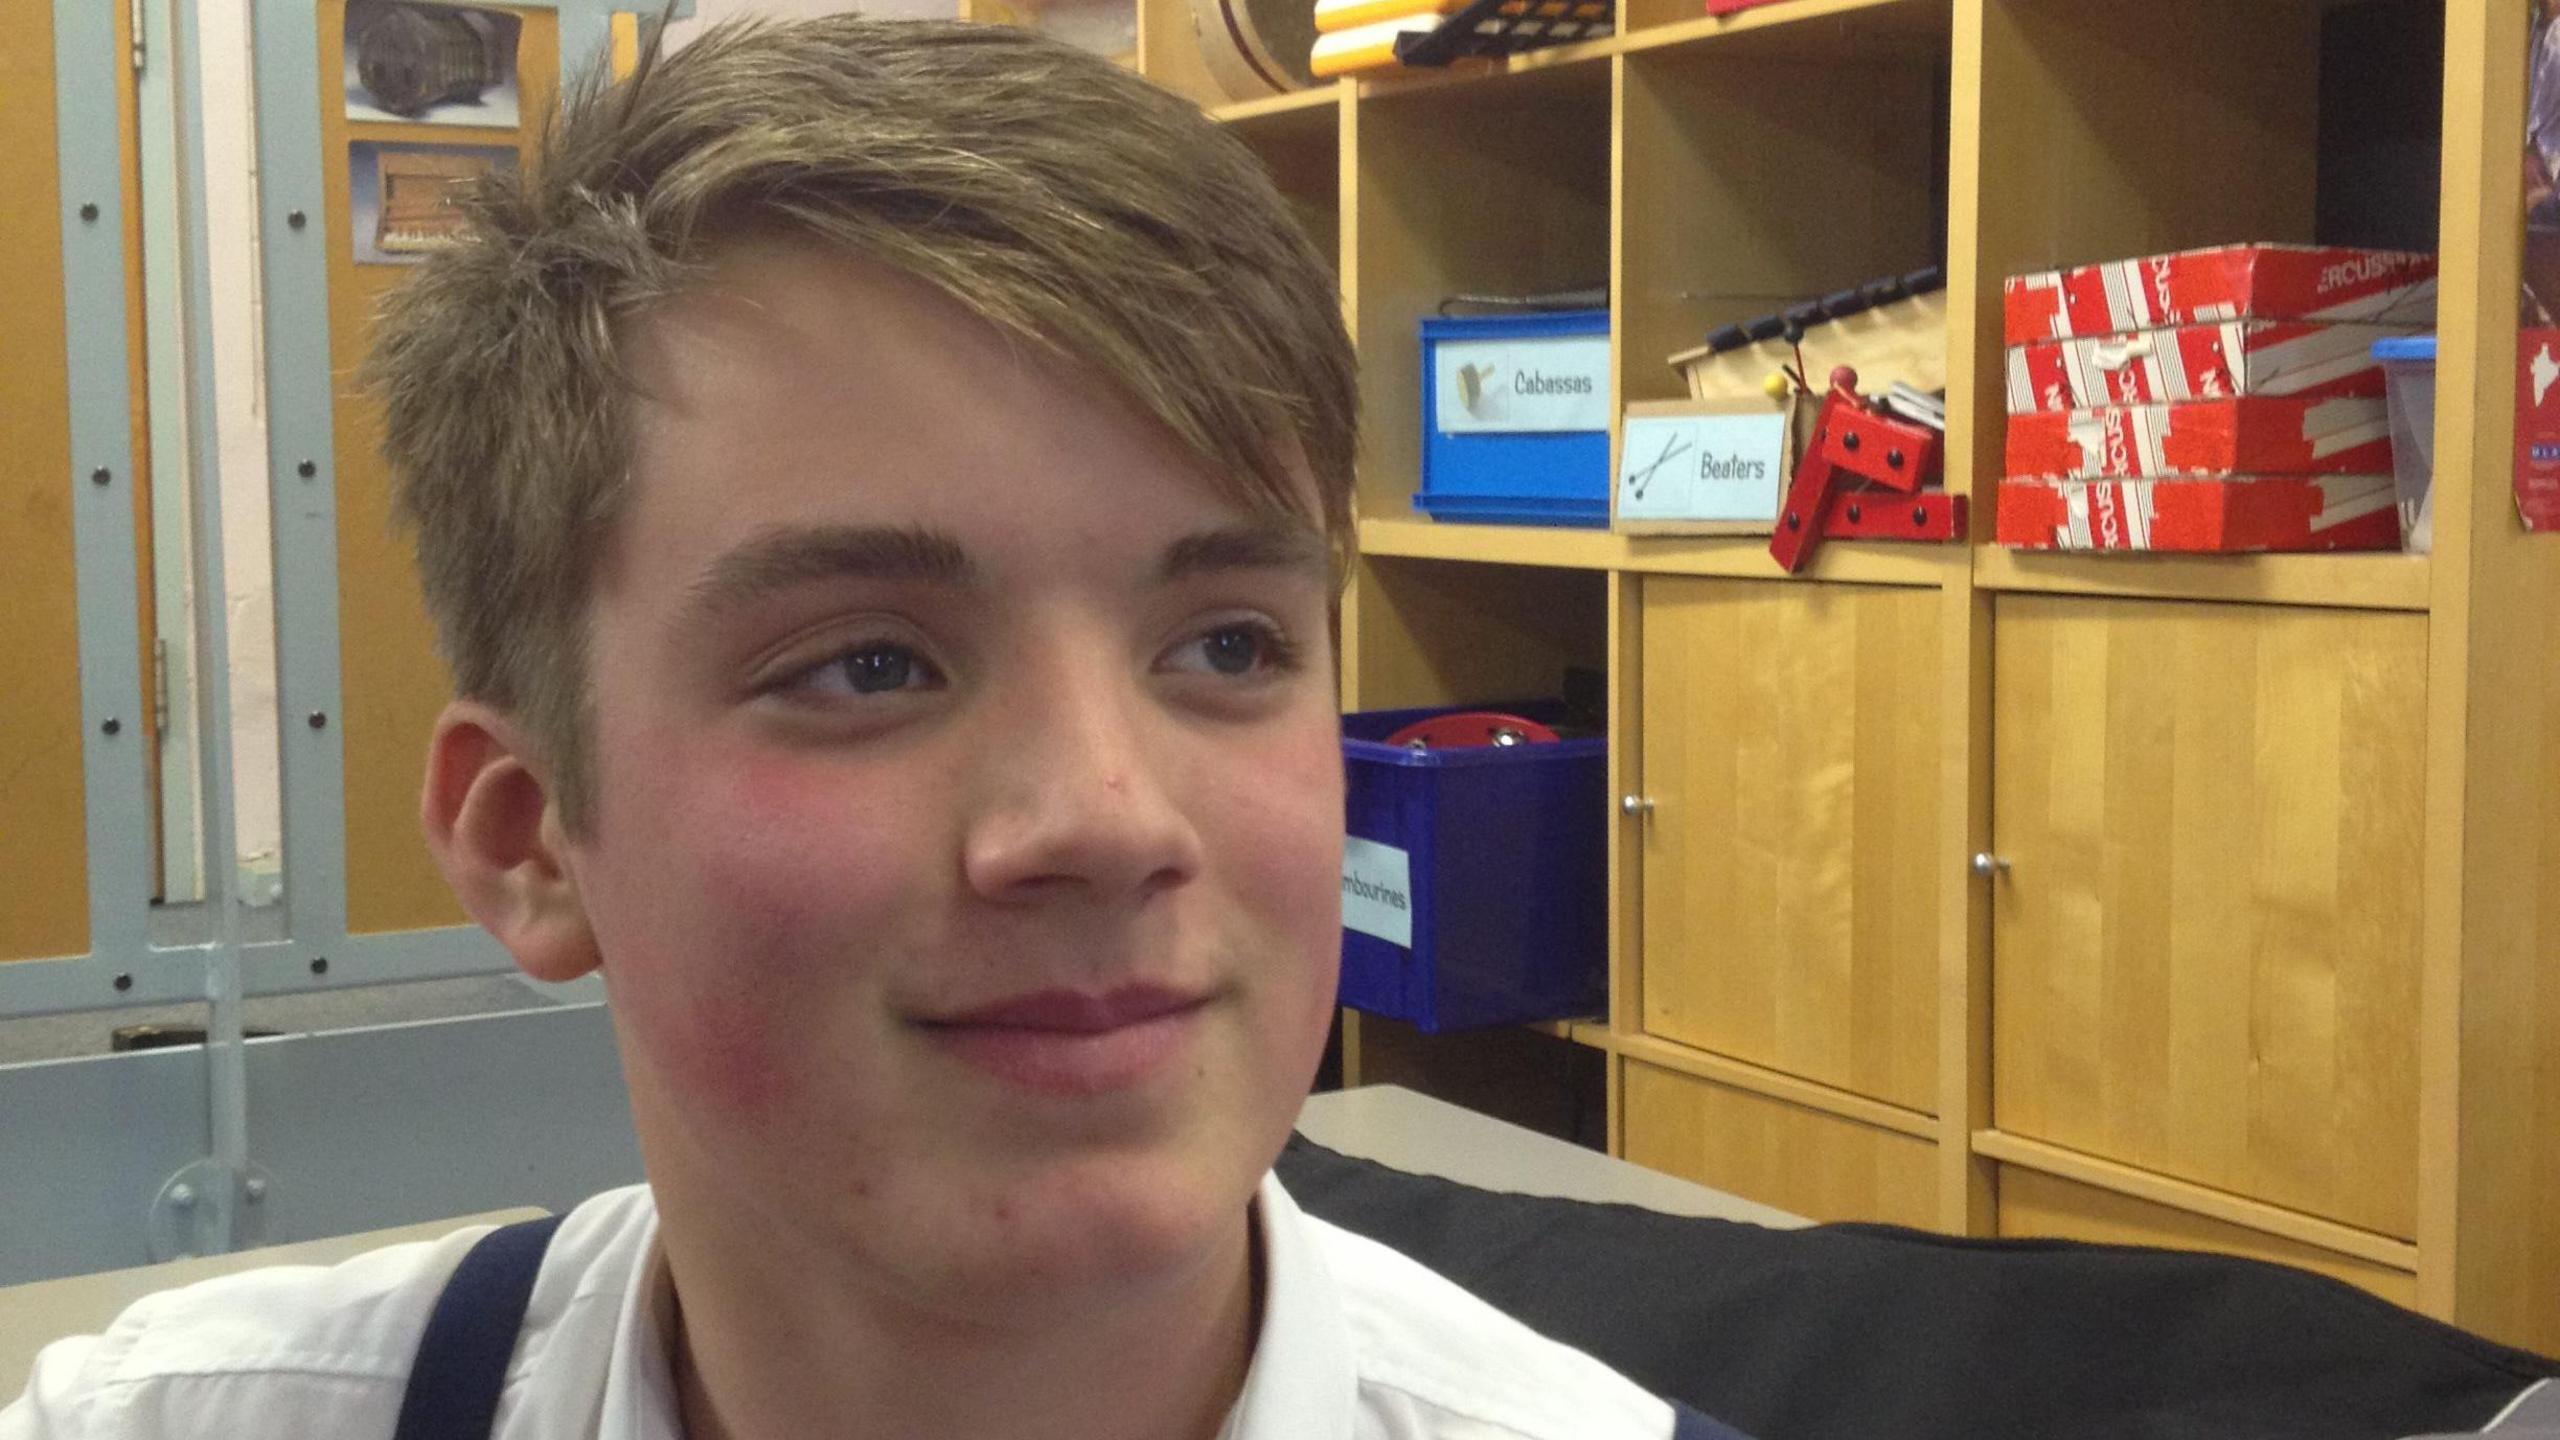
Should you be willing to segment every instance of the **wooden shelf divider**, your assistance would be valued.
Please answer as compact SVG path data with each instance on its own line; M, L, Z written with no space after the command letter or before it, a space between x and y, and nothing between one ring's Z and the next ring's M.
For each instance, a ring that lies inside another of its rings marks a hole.
M1206 112L1210 118L1223 124L1240 125L1275 117L1326 111L1338 107L1342 81L1326 81L1309 88L1256 100L1235 102L1209 107Z

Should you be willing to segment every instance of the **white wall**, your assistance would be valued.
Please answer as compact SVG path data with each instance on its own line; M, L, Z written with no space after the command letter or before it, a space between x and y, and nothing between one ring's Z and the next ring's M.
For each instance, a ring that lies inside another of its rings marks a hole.
M246 880L242 893L257 903L270 899L281 842L278 716L258 238L250 0L196 0L203 131L215 433L201 459L218 478L222 502L232 735L239 860Z
M851 11L884 18L958 18L958 0L865 0L865 4L844 0L694 0L694 19L671 22L668 33L671 46L681 45L708 24L737 15L760 15L781 18L800 18Z
M790 0L694 0L695 18L669 24L670 48L679 47L708 24L736 15L800 18L851 11L886 19L959 19L960 0ZM1122 55L1135 51L1135 0L1008 0L1011 9L1056 38L1107 55Z

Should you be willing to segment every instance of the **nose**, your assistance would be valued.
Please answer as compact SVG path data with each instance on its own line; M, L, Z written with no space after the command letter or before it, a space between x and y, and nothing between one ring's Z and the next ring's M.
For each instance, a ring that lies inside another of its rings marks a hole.
M1099 658L1044 667L1040 683L1012 696L987 697L986 752L978 777L979 795L964 836L962 862L966 880L974 892L990 900L1018 903L1071 894L1106 902L1135 899L1186 883L1201 869L1201 840L1176 791L1175 767L1179 737L1165 734L1139 679Z

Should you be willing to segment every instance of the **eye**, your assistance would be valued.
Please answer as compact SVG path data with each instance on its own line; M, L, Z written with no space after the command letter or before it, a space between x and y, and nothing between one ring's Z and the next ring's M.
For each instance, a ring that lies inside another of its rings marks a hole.
M943 679L930 663L906 645L879 642L866 644L832 657L804 674L796 683L799 688L834 693L877 695L938 687Z
M1240 621L1220 625L1182 642L1167 656L1166 669L1238 678L1296 669L1296 650L1276 627L1261 621Z

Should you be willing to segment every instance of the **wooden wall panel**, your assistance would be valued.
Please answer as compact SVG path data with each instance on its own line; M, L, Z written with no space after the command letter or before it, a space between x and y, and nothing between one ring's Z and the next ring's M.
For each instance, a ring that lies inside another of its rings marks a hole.
M1938 591L1649 576L1643 583L1641 790L1655 805L1643 835L1643 1018L1647 1032L1927 1113L1937 1106L1939 737L1932 716L1941 681Z
M1999 1177L1998 1235L2014 1238L2049 1238L2234 1254L2298 1267L2337 1278L2404 1306L2414 1304L2415 1276L2406 1272L2029 1169L2003 1165Z
M518 59L523 124L518 131L440 125L350 124L339 102L344 0L326 0L320 18L326 241L338 528L349 929L364 934L458 924L465 918L426 851L416 814L432 721L450 695L450 677L433 650L433 632L421 601L409 539L391 527L390 478L380 455L381 419L378 403L355 383L378 300L409 272L398 265L357 265L353 258L347 159L350 141L511 146L528 159L540 117L553 103L558 72L557 16L549 10L523 10Z
M151 439L143 195L139 124L139 78L130 65L116 66L119 127L118 159L124 227L129 495L135 541L136 582L134 628L140 663L140 694L158 694L156 639L158 632L153 458ZM156 704L134 719L139 736L136 751L142 765L150 854L147 896L136 896L133 903L164 899L166 829L162 809L162 727ZM135 10L118 10L115 29L118 54L130 53Z
M1624 1159L1818 1221L1864 1220L1931 1228L1937 1216L1935 1146L1929 1142L1628 1059L1623 1082Z
M2162 602L2003 597L1995 621L1993 845L2014 867L1994 890L1995 1109L2001 1129L2404 1239L2414 1235L2421 828L2426 630L2423 616Z
M0 47L0 196L0 252L11 259L0 271L0 335L8 338L0 365L0 610L0 843L0 961L85 953L88 948L86 840L71 508L72 489L51 7L31 4L15 17L8 44Z

